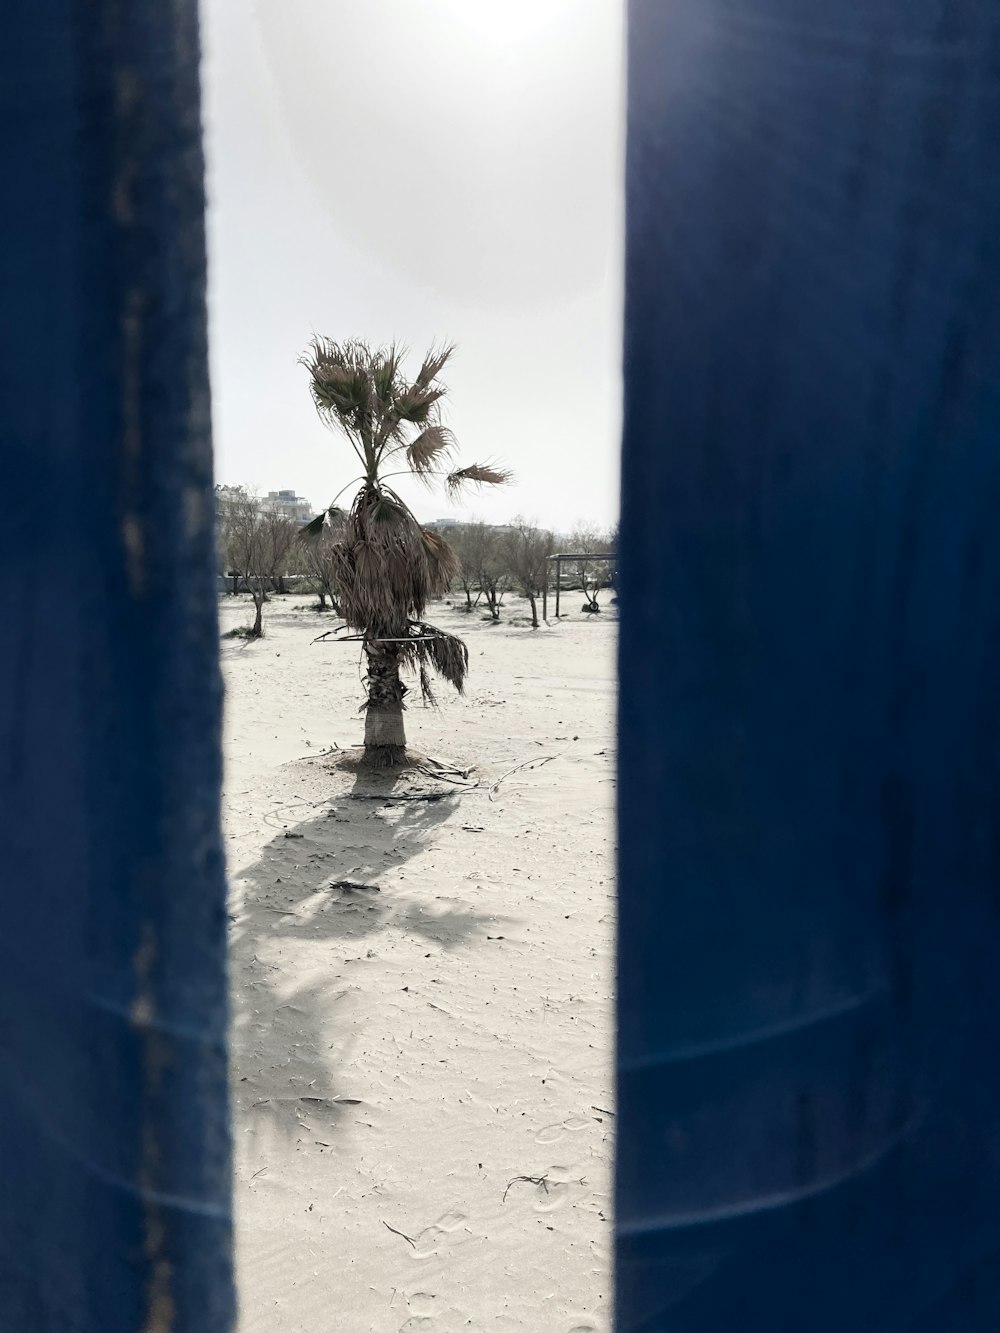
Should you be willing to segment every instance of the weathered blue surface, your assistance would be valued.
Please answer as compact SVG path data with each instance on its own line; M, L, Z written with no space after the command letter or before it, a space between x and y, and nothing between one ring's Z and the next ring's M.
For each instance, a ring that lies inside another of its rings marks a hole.
M975 0L631 0L629 108L626 386L621 635L618 1241L618 1333L983 1333L1000 1328L1000 178L1000 5Z
M204 298L203 197L195 2L33 0L6 13L0 55L4 203L0 213L0 434L4 486L0 522L0 812L0 1325L5 1333L220 1333L231 1321L224 884L218 821L220 691L217 660Z

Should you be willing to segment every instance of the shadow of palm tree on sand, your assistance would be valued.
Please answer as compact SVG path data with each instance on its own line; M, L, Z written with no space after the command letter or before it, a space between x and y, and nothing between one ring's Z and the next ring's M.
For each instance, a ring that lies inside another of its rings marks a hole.
M250 1116L253 1132L329 1135L345 1113L357 1105L348 1082L353 1042L364 1019L365 962L376 936L389 930L447 951L462 948L496 927L497 918L452 905L442 911L401 884L399 869L431 845L436 834L458 811L462 795L454 790L414 789L405 775L357 773L352 789L332 798L322 813L281 831L266 845L258 861L233 873L243 892L230 931L233 1015L232 1054L235 1105L240 1113Z

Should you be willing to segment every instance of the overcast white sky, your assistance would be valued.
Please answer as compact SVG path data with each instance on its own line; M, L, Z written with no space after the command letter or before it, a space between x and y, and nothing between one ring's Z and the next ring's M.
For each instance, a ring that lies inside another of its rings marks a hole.
M336 338L401 339L419 356L433 341L454 340L459 349L445 376L451 391L445 419L459 438L462 462L502 459L517 472L515 485L453 505L416 487L408 492L421 518L479 516L500 522L519 512L565 531L581 518L608 525L618 512L622 238L622 0L202 0L209 199L210 319L217 480L269 489L293 487L321 508L352 478L351 453L315 416L297 357L314 331Z

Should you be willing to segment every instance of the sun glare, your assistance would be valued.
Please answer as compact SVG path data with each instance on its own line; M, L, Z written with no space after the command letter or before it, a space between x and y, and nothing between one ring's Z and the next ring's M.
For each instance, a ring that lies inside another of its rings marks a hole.
M463 28L480 39L494 43L511 44L530 38L532 34L555 23L563 12L579 5L583 0L436 0L437 4L456 19L456 29Z

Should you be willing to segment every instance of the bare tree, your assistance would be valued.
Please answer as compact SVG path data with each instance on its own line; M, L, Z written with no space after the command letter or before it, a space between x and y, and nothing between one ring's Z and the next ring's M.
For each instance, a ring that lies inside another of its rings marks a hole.
M472 525L463 525L454 526L448 530L448 541L458 558L460 566L456 578L465 595L465 603L464 610L471 613L480 600L482 595L476 572L477 559L475 550L476 540ZM473 591L476 595L474 601Z
M508 585L508 577L501 538L495 527L481 522L469 525L470 553L477 583L486 602L492 621L498 623L504 594Z
M463 527L460 543L461 576L469 610L483 598L493 621L499 621L501 606L508 582L508 573L500 533L494 527L479 520ZM472 603L471 592L473 588L477 590L476 600Z
M262 514L274 519L273 534L275 541L275 556L278 562L273 579L274 591L279 595L287 595L289 588L286 581L290 576L309 577L313 573L304 542L298 541L300 524L269 497L261 501Z
M251 593L255 609L255 620L248 637L258 638L263 634L262 613L268 592L282 572L296 535L296 527L291 521L271 508L262 508L258 495L245 487L231 487L221 506L220 523L230 568L244 583Z
M229 488L216 484L215 489L215 538L217 570L221 577L229 575L226 522L226 508Z
M546 579L548 558L554 547L554 534L518 515L513 520L508 531L504 534L502 543L504 558L511 578L518 589L528 600L531 608L533 629L540 628L536 600L541 594Z
M325 613L328 601L334 613L339 614L340 609L335 586L336 568L336 555L335 548L342 536L342 523L336 523L330 518L319 535L298 543L304 568L318 597L318 610Z
M270 586L280 593L285 593L284 576L292 571L297 545L298 527L293 520L270 507L266 507L261 517L264 534L263 554Z

